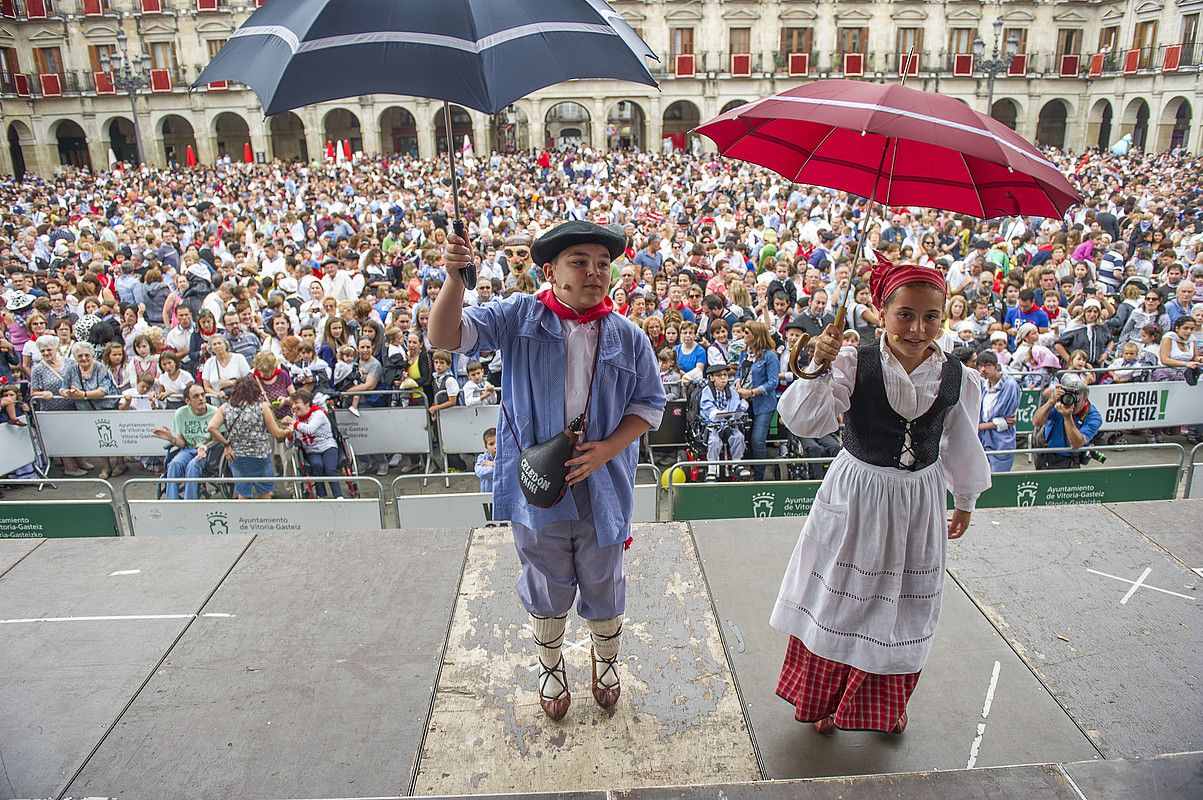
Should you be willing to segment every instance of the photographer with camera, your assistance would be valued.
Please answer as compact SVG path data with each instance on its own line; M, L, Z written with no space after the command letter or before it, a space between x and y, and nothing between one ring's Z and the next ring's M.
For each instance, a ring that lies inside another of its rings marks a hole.
M1102 425L1102 416L1088 401L1085 379L1075 374L1062 375L1060 384L1053 386L1050 396L1036 411L1033 420L1034 429L1043 431L1043 447L1053 448L1066 447L1071 449L1063 452L1042 453L1037 456L1036 470L1080 468L1090 454L1083 449L1091 443Z

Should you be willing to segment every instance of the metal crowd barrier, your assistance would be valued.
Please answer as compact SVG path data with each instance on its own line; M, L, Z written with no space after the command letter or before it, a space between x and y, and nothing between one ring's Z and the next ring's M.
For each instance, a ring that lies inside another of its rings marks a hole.
M1187 458L1185 469L1186 473L1183 494L1185 498L1203 499L1203 463L1198 458L1203 455L1203 442L1194 446Z
M129 497L130 486L163 484L164 478L138 478L127 480L121 488L121 501L129 522L131 535L148 535L225 534L229 533L250 534L290 531L353 531L386 528L384 491L380 482L372 476L357 476L350 478L343 476L319 477L314 476L247 478L179 478L172 482L215 485L258 482L278 484L333 483L357 483L361 488L360 497L340 499L193 500L133 499ZM376 497L364 497L362 488L365 484L376 488Z
M431 475L400 475L393 479L390 487L396 508L399 527L488 527L503 522L493 518L492 494L487 492L468 492L423 494L402 493L398 488L404 483L421 481L424 488L428 479L443 478L447 483L451 477L464 478L467 474L442 473ZM636 470L634 522L657 522L660 518L658 487L661 473L653 464L638 464ZM639 477L641 472L651 472L651 482L640 484Z

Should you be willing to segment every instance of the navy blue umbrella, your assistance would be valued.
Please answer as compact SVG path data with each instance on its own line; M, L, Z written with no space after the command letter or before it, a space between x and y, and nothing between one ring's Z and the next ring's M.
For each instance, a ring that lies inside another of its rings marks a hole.
M493 114L533 91L566 80L588 78L618 79L656 86L644 59L657 57L628 24L602 0L272 0L256 10L230 38L193 84L194 89L215 81L237 81L252 88L268 116L318 102L370 94L399 94L443 100L456 211L456 232L462 235L448 102Z

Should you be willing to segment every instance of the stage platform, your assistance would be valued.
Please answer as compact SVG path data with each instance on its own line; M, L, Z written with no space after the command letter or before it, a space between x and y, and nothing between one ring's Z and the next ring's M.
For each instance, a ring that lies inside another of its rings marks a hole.
M553 797L659 799L684 798L1024 798L1193 800L1203 796L1203 620L1200 611L1203 501L981 511L964 539L951 545L941 626L902 736L844 732L820 738L773 694L786 638L766 624L779 581L801 525L800 518L639 525L627 556L628 606L621 704L608 714L589 695L588 632L574 615L565 641L573 705L561 724L544 719L536 702L531 636L513 588L518 566L507 528L103 539L0 540L0 798L368 798L549 793Z

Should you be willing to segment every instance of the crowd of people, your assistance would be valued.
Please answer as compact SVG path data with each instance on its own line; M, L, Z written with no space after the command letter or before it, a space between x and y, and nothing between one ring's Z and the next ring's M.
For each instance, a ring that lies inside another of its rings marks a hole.
M881 322L866 279L878 251L892 261L939 268L949 285L941 347L981 373L985 389L978 431L988 452L1013 448L1016 405L1022 387L1043 390L1036 443L1067 450L1042 459L1041 467L1073 467L1101 424L1084 391L1092 383L1177 379L1195 385L1203 359L1203 207L1198 161L1180 154L1049 153L1085 197L1062 218L1010 217L986 221L925 208L868 209L863 199L823 188L795 185L762 168L712 155L583 151L569 155L495 154L461 164L461 198L469 240L482 259L477 287L466 298L471 306L541 289L546 276L530 254L535 238L565 220L582 219L623 231L628 248L611 266L613 310L640 325L657 354L668 395L695 403L707 430L707 455L763 459L779 394L794 380L790 357L803 334L818 336L845 306L845 346L874 340ZM77 170L0 180L0 268L5 300L0 355L0 422L23 425L28 410L176 408L204 419L161 433L185 452L177 462L140 464L186 478L193 460L227 441L243 476L270 475L271 438L298 437L318 475L329 466L328 411L421 403L433 418L453 404L496 403L506 354L499 351L459 355L430 346L428 316L446 277L442 262L453 205L444 161L360 156L347 163L272 163L160 168L129 165L93 174ZM128 460L62 458L60 467L69 476L121 474ZM360 460L360 469L419 469L418 459L399 454ZM1199 441L1203 426L1140 431L1148 437ZM805 455L834 456L838 439L802 441ZM242 486L239 494L262 495L267 483ZM764 464L753 464L743 477L763 478ZM1010 469L1010 457L998 456L991 468Z

